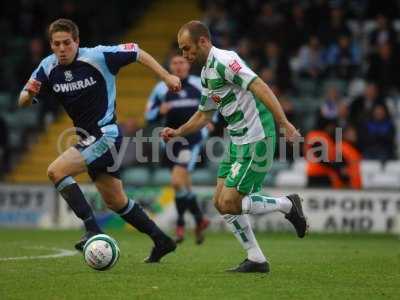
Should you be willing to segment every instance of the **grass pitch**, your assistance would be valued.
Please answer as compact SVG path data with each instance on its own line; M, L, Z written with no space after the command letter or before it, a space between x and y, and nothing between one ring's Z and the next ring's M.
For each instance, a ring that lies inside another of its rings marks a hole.
M147 237L136 232L108 232L119 241L121 252L120 260L113 269L103 272L93 270L85 265L81 254L57 258L31 259L35 256L52 255L59 253L54 248L73 250L72 246L82 233L75 231L54 231L8 230L1 229L0 234L0 299L170 299L361 299L400 299L400 240L396 237L384 235L323 235L311 234L302 241L291 234L275 234L261 233L257 235L261 246L270 259L272 271L269 275L251 274L226 274L224 270L237 264L244 258L244 253L235 238L229 233L209 234L204 245L196 246L192 238L188 237L175 253L165 258L161 264L150 265L142 263L143 258L149 253L151 242ZM26 256L26 258L17 260L5 260L5 258Z

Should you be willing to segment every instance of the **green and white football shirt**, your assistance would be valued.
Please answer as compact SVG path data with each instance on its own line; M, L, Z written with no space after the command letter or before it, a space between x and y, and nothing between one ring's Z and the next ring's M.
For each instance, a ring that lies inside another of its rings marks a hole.
M232 143L239 145L251 143L258 141L267 137L275 136L275 129L273 117L271 113L260 100L259 100L247 89L251 83L257 76L242 60L234 51L228 51L212 47L209 54L207 61L201 72L202 90L201 102L199 106L199 111L219 110L222 115L228 124L227 128L231 137Z

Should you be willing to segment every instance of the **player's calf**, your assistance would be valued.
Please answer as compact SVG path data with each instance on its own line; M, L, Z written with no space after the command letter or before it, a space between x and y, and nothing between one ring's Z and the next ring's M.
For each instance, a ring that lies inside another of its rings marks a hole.
M82 220L85 226L87 232L98 233L102 233L102 232L96 221L95 217L91 208L87 202L81 190L74 179L69 176L67 176L55 183L55 187L65 200L74 212L76 216Z

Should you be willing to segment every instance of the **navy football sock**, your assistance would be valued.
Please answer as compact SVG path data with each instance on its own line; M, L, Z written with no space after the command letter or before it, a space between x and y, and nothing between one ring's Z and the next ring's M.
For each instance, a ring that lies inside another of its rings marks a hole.
M187 195L187 191L185 190L183 191L177 191L175 194L175 202L178 215L177 224L177 226L184 226L185 224L184 218L184 214L187 208L187 203L186 199Z
M193 216L197 225L199 225L203 219L203 214L199 206L197 201L196 196L194 193L190 192L186 200L187 206L190 212Z
M57 189L73 211L77 217L81 219L84 223L86 230L91 232L100 233L102 232L100 228L97 223L92 210L85 198L81 190L75 180L70 176L66 176L54 185Z
M159 242L169 238L154 222L154 221L150 219L139 204L130 199L129 200L125 207L118 211L117 212L123 219L134 227L141 232L146 234L153 240L155 244L158 244Z

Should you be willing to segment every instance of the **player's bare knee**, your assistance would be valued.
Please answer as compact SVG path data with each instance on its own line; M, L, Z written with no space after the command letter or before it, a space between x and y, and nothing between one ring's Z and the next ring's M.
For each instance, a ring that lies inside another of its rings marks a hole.
M185 187L185 182L183 178L179 176L175 176L177 175L173 176L172 176L171 180L171 184L172 186L176 191L181 189Z
M228 198L226 197L222 197L218 203L218 209L221 214L232 214L236 215L237 214L241 214L241 205L238 205L235 200L235 199Z
M171 182L171 184L174 190L177 191L178 191L184 188L185 187L184 183L180 180L176 180L172 179Z
M47 171L47 175L50 180L54 183L56 183L64 177L66 177L60 172L59 172L55 166L51 164L48 168Z
M226 201L220 201L222 202L218 202L218 206L217 208L220 214L224 215L225 214L232 214L232 212L230 204Z

